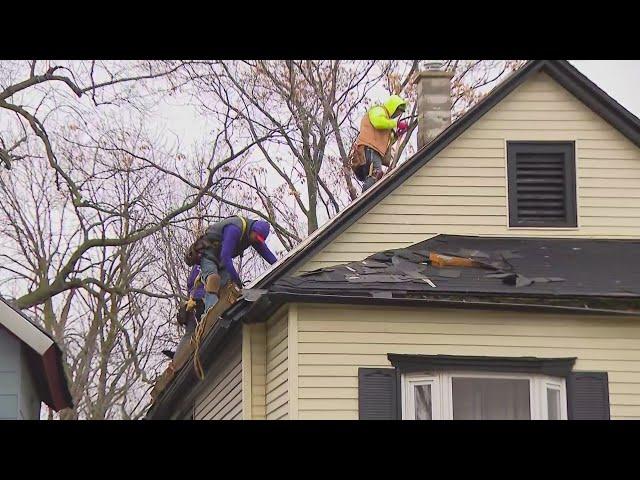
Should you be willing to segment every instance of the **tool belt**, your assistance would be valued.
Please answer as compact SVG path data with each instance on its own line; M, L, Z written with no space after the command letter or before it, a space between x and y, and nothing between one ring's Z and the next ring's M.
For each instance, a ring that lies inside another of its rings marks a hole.
M189 266L193 266L201 263L201 259L207 250L211 250L217 253L221 243L217 241L212 241L207 238L205 234L198 238L189 248L185 256L185 263ZM207 255L207 258L209 258L217 263L217 256Z
M351 168L355 173L358 168L366 164L366 159L364 150L365 146L363 145L357 145L354 143L349 154L349 163Z
M373 167L373 162L370 162L369 168L365 171L360 167L366 166L367 162L365 148L370 148L373 152L375 150L365 145L358 145L354 144L349 154L349 160L350 166L356 177L362 182L367 175L371 176L375 176L379 179L382 175L382 172L374 172ZM381 162L383 166L389 167L391 159L391 149L388 149L386 154L382 157Z

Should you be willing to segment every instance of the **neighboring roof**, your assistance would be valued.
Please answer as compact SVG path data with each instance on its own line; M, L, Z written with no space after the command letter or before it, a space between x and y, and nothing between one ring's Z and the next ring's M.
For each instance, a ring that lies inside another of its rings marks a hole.
M269 288L270 293L316 294L340 296L362 296L382 298L414 298L435 295L462 294L476 294L505 295L511 297L539 296L550 297L600 297L640 299L640 270L628 266L640 264L640 240L620 240L496 237L440 235L406 248L389 250L372 255L364 260L319 269L297 277L287 276L276 280ZM475 266L435 266L429 261L430 253L473 259Z
M556 81L624 135L632 142L640 148L640 120L611 97L569 63L563 60L534 60L528 62L488 93L486 97L460 117L434 139L395 169L388 173L371 188L302 242L272 267L251 283L250 288L264 288L280 276L293 273L371 209L384 198L426 164L510 93L537 72L544 72Z
M28 353L29 364L33 372L37 389L42 401L46 403L49 407L56 411L73 406L71 395L68 386L62 360L62 353L52 337L45 331L36 325L25 315L0 296L0 327L3 327L29 348Z

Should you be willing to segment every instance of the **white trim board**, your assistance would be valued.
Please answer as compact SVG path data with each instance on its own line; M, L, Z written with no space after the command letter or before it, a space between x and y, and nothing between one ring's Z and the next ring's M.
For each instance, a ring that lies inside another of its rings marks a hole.
M41 356L53 345L54 341L30 321L14 309L8 304L4 300L0 299L0 325L4 326L5 328L33 350Z

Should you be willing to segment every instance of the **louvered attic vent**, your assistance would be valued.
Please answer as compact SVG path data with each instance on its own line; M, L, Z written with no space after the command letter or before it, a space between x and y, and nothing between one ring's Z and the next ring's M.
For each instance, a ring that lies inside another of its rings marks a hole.
M576 193L575 150L575 142L507 142L509 214L509 226L514 227L577 227Z

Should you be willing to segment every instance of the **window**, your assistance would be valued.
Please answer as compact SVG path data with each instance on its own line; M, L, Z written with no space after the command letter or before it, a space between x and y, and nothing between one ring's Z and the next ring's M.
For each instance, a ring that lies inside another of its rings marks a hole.
M468 372L442 373L430 375L414 374L405 374L402 378L402 392L403 418L418 420L443 420L447 419L474 420L562 420L567 418L565 379L542 375L530 375Z
M575 148L574 142L507 142L507 157L509 212L509 227L577 227Z

